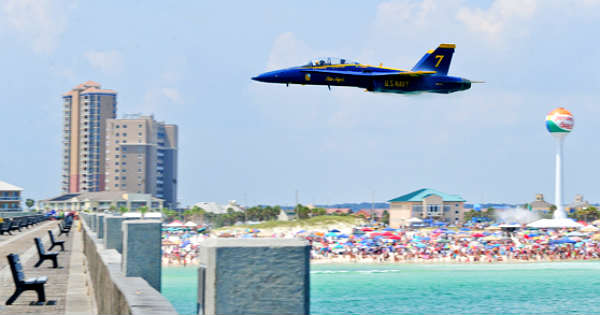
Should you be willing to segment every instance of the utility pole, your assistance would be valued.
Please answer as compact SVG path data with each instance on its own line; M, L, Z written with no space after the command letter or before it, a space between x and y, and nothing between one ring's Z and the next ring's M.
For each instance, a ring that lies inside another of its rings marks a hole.
M299 203L299 193L297 189L295 192L295 205L296 207Z
M372 201L371 208L373 214L374 208L374 204L375 194L375 190L372 190L372 196L371 194L372 199L371 197Z

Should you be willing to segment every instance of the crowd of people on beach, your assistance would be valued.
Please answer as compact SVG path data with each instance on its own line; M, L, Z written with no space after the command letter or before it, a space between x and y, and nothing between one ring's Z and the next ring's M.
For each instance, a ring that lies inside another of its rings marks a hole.
M600 233L595 232L599 229L591 225L578 230L572 229L525 229L502 230L499 226L474 226L470 228L379 228L365 227L352 229L344 232L336 229L316 231L299 230L265 234L255 229L246 229L215 233L185 229L173 229L163 232L163 264L184 266L197 264L198 246L204 240L211 237L246 238L265 237L306 239L312 247L310 260L314 263L482 263L587 260L600 258Z
M315 262L360 263L381 263L424 262L440 263L515 262L578 260L600 259L600 238L595 234L564 230L523 230L513 233L504 232L495 229L485 230L473 230L465 228L457 230L445 229L399 230L389 228L384 231L374 231L359 235L347 235L330 231L322 235L311 235L306 237L312 245L311 259Z

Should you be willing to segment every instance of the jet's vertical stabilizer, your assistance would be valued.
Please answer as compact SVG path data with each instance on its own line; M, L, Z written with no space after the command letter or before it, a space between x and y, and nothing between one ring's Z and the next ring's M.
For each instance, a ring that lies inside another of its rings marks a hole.
M436 75L447 75L451 61L455 48L456 44L440 44L435 50L431 50L426 53L417 63L413 68L412 71L436 71Z

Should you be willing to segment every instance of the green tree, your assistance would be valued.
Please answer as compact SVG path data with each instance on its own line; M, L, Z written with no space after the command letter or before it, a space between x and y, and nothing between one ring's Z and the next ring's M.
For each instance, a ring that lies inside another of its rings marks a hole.
M389 211L388 210L384 210L382 217L382 221L384 224L389 225L390 219Z
M585 208L577 210L573 213L573 217L578 220L587 221L585 222L593 221L599 218L600 217L600 213L596 207L590 206Z
M26 199L25 205L26 203L26 205L29 209L31 212L31 208L35 203L36 202L32 199Z
M147 213L149 209L148 208L147 206L142 206L138 208L138 209L141 214L141 218L144 218L146 213Z
M114 205L110 205L109 210L114 213L116 210L116 206Z
M298 219L306 219L309 217L311 210L307 207L304 206L300 204L298 204L295 209L296 215Z
M123 206L122 205L119 209L119 211L122 215L123 214L129 211L129 209L127 207Z
M192 215L193 215L193 213L191 209L186 209L185 211L184 209L183 215L184 221L188 221L190 220Z

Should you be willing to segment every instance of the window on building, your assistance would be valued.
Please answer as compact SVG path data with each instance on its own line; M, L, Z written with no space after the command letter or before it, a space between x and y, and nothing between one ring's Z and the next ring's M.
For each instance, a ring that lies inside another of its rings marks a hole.
M427 215L430 216L437 216L441 215L441 206L439 205L427 205Z
M119 187L119 184L115 184L115 187Z
M119 136L120 135L119 132L116 132L115 136Z
M127 128L127 125L124 125L121 127L126 128Z
M118 125L116 125L116 128L120 128L120 126Z
M139 131L138 136L142 136L142 133L140 132Z
M142 128L142 124L140 124L139 123L138 128Z
M126 180L126 177L124 176L121 177L122 180Z

